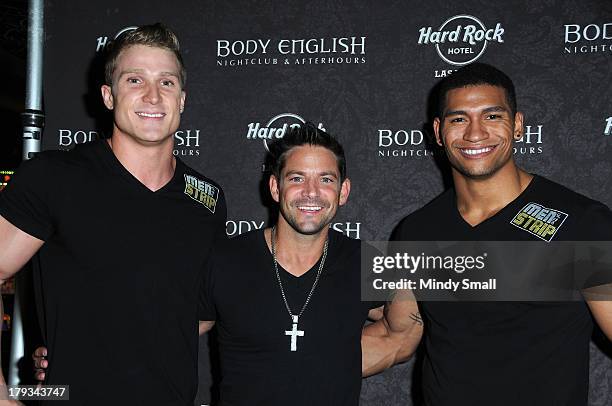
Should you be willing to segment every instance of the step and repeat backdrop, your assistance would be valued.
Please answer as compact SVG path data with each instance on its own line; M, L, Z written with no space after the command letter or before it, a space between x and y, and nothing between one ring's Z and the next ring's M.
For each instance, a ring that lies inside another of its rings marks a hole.
M175 137L175 155L224 186L228 205L227 234L231 236L267 226L271 214L262 170L265 154L264 141L280 137L289 126L309 121L334 135L344 144L353 187L349 202L340 212L331 227L357 239L386 240L399 220L431 200L449 185L449 175L440 152L431 141L432 89L439 80L465 64L478 61L496 65L515 81L519 109L525 113L525 136L515 144L515 157L522 167L550 178L610 206L612 200L612 3L607 0L531 0L494 2L478 0L451 2L442 0L420 1L205 1L111 0L86 2L47 0L44 103L47 116L43 149L71 149L74 145L110 134L111 118L100 101L101 51L118 33L138 25L162 21L178 33L188 73L186 109ZM363 405L412 405L418 397L418 371L413 374L415 360L363 381L362 400ZM612 346L595 338L591 346L590 405L612 405ZM202 340L200 403L208 403L210 379L206 341Z

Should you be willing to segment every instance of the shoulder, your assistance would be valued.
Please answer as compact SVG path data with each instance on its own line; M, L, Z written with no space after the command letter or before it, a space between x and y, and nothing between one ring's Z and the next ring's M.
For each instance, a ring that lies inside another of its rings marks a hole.
M70 150L46 150L38 153L31 159L23 163L23 166L35 170L43 171L45 175L57 175L57 171L61 172L64 171L63 175L79 173L74 168L82 169L95 165L99 165L104 155L104 149L107 148L105 140L96 140L86 143L77 145Z
M264 235L264 229L257 229L255 230L249 231L228 239L226 240L226 244L231 247L239 247L252 246L265 240Z
M538 181L538 186L537 195L541 198L541 202L551 206L555 206L566 210L568 214L572 214L576 217L582 217L591 214L597 214L605 216L610 214L610 209L604 204L572 190L560 184L540 176L534 179Z
M572 190L565 186L539 175L535 175L534 180L537 184L537 194L541 196L542 199L549 202L567 206L569 208L586 209L592 206L603 205L603 204L582 194Z
M566 216L569 223L576 232L575 237L578 239L591 239L612 238L612 213L608 207L604 204L572 190L560 184L540 176L537 176L534 180L538 182L537 187L537 204L540 204L547 209L553 209L561 212Z
M31 182L39 184L51 184L60 179L64 179L68 175L74 172L69 170L71 166L72 155L72 151L54 150L47 150L35 154L32 158L21 163L15 172L13 182Z
M449 216L454 208L455 191L453 187L445 191L421 208L407 216L399 222L392 235L392 240L410 240L412 235L421 234L429 228L433 226L431 223L443 221L443 218Z
M211 252L207 262L208 271L215 280L230 284L238 278L245 275L257 273L266 264L271 266L272 262L263 234L263 230L256 230L231 238L217 241Z
M330 228L328 236L329 240L329 245L337 247L337 249L342 252L358 252L361 245L361 241L356 239L351 238L340 232Z
M340 232L330 229L329 232L329 253L330 257L329 261L330 265L337 263L345 264L355 262L359 263L361 256L361 240L357 240L353 238L348 237Z
M264 243L263 229L260 229L247 232L234 237L221 240L216 244L214 256L217 258L223 258L223 260L244 260L250 256L257 255L261 252L261 255L265 254L265 248L267 247Z

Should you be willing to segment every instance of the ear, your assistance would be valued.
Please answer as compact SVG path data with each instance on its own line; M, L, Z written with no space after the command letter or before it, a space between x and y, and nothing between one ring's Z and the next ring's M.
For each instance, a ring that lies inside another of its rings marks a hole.
M514 129L513 136L515 140L516 140L520 139L523 135L523 128L524 118L523 113L519 112L515 112L514 123Z
M347 201L350 193L351 185L350 179L346 178L343 182L341 186L340 194L339 199L339 204L340 206L344 205Z
M444 147L443 139L442 138L440 133L441 129L441 125L440 118L436 117L433 122L433 128L436 141L436 142L440 147Z
M180 113L182 114L184 110L185 106L186 93L183 89L181 92L180 109Z
M108 110L113 110L114 106L114 98L113 100L112 90L111 86L105 84L101 86L101 92L104 103Z
M279 184L277 179L275 175L271 175L269 179L269 187L271 195L274 201L278 203L279 201Z

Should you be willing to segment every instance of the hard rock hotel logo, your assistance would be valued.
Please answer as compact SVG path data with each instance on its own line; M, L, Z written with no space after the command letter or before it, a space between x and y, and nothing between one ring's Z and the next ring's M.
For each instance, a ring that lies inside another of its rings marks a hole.
M262 140L265 148L268 150L268 143L276 139L284 138L283 137L289 128L299 127L307 121L297 114L291 113L282 113L273 117L265 123L259 122L252 122L248 124L246 135L246 138L252 140ZM318 122L317 128L326 131L322 123Z
M498 21L493 28L487 27L479 18L469 15L463 14L450 17L437 28L432 26L421 27L418 31L418 44L433 46L442 60L448 64L460 67L475 61L483 55L489 43L504 43L503 37L505 30ZM444 77L454 72L456 68L435 70L434 77Z
M96 43L96 52L98 52L103 51L108 44L109 42L109 37L107 36L100 36L96 38L97 45ZM137 26L130 26L122 29L117 32L112 38L112 40L113 40L117 38L125 32L134 30L138 28Z

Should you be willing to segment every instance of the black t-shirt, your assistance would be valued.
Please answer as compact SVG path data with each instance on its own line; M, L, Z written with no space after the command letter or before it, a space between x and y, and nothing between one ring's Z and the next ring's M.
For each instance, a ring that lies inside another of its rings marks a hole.
M297 352L290 351L290 337L284 333L292 329L292 322L283 301L273 266L273 260L262 231L251 232L228 241L212 255L202 293L201 320L215 320L218 333L222 379L221 384L221 405L294 405L358 405L361 384L361 332L369 310L375 304L360 301L360 243L330 229L328 255L318 284L304 313L300 316L298 328L304 331L304 336L297 337ZM301 277L294 277L279 266L279 271L288 302L294 315L299 312L313 284L319 265L318 263Z
M191 405L196 392L198 338L197 331L198 291L203 267L215 239L224 239L226 209L222 191L217 184L195 172L177 159L175 173L170 182L156 192L150 191L120 164L104 140L78 146L71 152L53 151L43 152L23 164L8 187L0 195L0 215L25 232L45 241L36 261L45 319L43 323L50 360L46 383L70 385L70 404L80 405L143 404L160 405Z
M425 302L420 303L425 322L425 350L423 368L423 387L426 404L436 406L543 405L587 405L588 383L589 343L593 326L588 307L585 302ZM454 188L448 190L421 209L404 219L397 228L395 239L409 241L526 241L539 239L569 241L612 240L612 214L606 206L539 176L535 176L522 194L492 217L473 227L462 218L457 208ZM540 224L536 227L521 227L518 220L512 221L523 213L546 208L552 228L538 236L538 231L546 230L547 224Z

